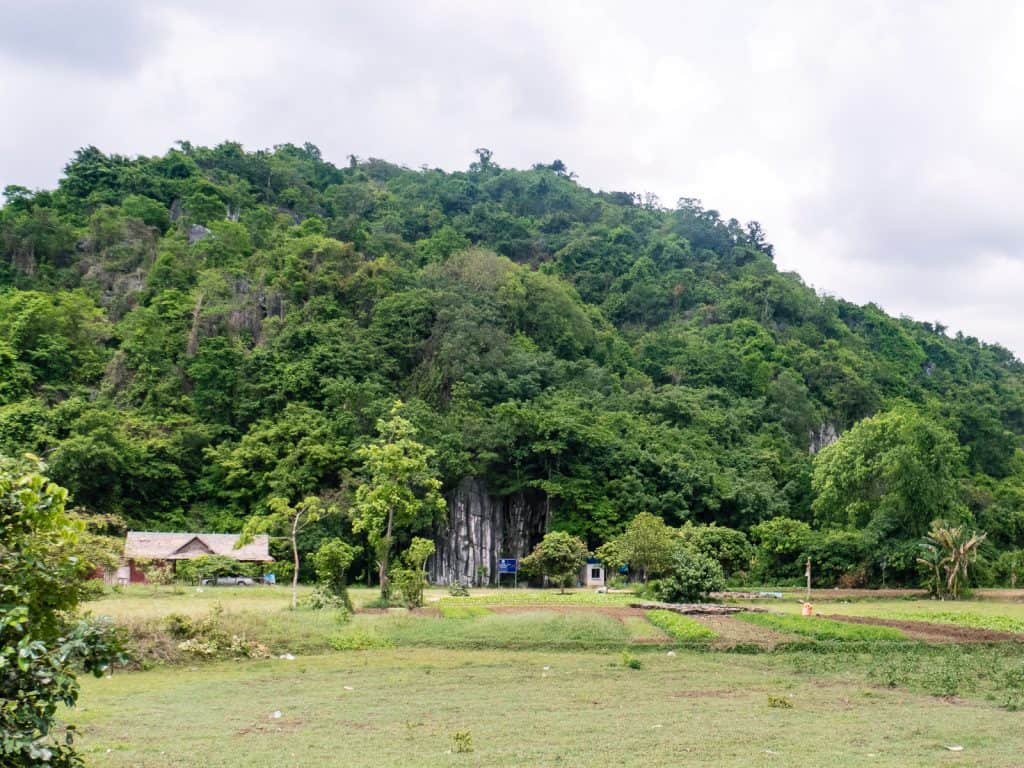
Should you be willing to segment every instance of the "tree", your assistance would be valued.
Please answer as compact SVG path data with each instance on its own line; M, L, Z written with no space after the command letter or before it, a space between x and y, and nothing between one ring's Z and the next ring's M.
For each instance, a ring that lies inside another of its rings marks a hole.
M299 571L299 560L298 537L303 530L327 516L336 513L337 509L333 505L327 504L318 496L308 496L293 506L284 497L271 497L267 503L270 513L252 517L246 524L236 546L240 547L251 542L255 534L285 530L292 549L293 559L292 588L292 609L297 608L297 587Z
M920 536L932 520L943 517L956 518L961 510L958 481L963 472L963 452L952 432L912 408L899 407L887 412L861 421L832 445L822 450L815 459L812 487L816 495L812 505L816 518L821 524L854 529L870 528L879 538L894 535Z
M358 450L356 455L363 461L364 481L356 490L352 513L353 530L365 532L377 555L381 598L388 598L388 565L396 531L400 529L416 531L423 529L445 510L445 502L440 493L441 483L428 463L435 453L414 439L417 433L413 424L401 415L402 403L396 400L388 420L380 419L377 424L378 436L374 442Z
M672 556L667 574L658 582L656 592L658 599L668 602L695 602L705 600L711 592L723 589L725 585L724 573L718 561L686 546L681 545L677 547Z
M815 533L807 523L785 517L776 517L758 524L751 529L751 535L756 544L754 567L754 575L762 581L775 578L791 578L800 575L803 562L815 540Z
M334 538L323 541L317 551L313 554L312 559L317 578L330 595L340 601L347 610L352 611L352 605L347 589L347 572L359 553L359 548L348 543L339 538Z
M958 599L968 582L968 567L976 561L978 547L987 539L987 534L974 531L969 534L963 526L950 527L936 522L922 544L924 551L918 562L928 567L928 580L929 590L934 594Z
M559 585L562 594L566 585L570 584L577 575L579 570L586 561L588 551L584 543L578 538L566 532L556 531L547 534L528 556L523 559L521 566L526 573L533 573L545 576Z
M709 525L695 525L688 520L678 531L679 540L684 545L718 562L727 576L749 568L753 554L753 550L746 536L743 532L730 528L713 524Z
M55 732L58 708L75 706L79 691L75 668L98 675L123 658L121 635L106 625L81 621L72 624L68 618L76 607L90 564L75 555L80 527L65 512L66 490L47 480L44 465L33 457L23 462L0 458L0 642L0 764L13 768L27 768L45 765L66 768L83 765L73 749L73 732L69 729L60 739Z
M675 542L674 531L664 523L663 519L648 512L641 512L629 522L623 534L617 538L617 551L630 567L638 572L642 582L646 583L650 575L658 575L667 569L672 559Z

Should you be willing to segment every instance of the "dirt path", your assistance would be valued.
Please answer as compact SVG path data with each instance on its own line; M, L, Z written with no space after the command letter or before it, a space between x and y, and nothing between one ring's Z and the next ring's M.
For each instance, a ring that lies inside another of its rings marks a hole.
M603 606L572 604L542 604L530 605L525 604L521 605L495 605L487 606L493 613L504 613L508 614L544 612L548 613L565 614L581 612L598 613L619 619L632 616L644 616L644 610L628 606Z
M832 614L822 616L825 618L850 623L893 627L902 631L912 639L938 643L979 643L1012 641L1017 642L1024 642L1024 635L1009 632L963 627L950 624L932 622L889 619Z

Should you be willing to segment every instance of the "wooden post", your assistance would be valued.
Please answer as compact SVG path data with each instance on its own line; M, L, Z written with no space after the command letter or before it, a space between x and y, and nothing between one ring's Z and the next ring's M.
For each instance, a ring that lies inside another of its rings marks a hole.
M811 593L811 560L808 556L806 563L806 568L805 572L807 585L806 588L806 599L808 603L810 601Z

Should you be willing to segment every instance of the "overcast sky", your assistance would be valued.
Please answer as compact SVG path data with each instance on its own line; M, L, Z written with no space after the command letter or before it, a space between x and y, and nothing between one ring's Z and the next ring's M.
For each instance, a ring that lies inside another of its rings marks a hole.
M798 271L817 290L949 326L1024 354L1024 324L1018 322L1024 275L1024 5L1011 2L679 2L484 2L480 0L224 2L178 1L0 0L0 184L52 187L75 148L90 144L121 154L161 154L178 138L211 145L232 138L252 149L310 140L338 165L351 153L417 166L465 168L475 147L490 147L500 165L522 167L559 158L589 187L655 193L670 207L679 196L698 197L727 217L760 220L775 246L779 268Z

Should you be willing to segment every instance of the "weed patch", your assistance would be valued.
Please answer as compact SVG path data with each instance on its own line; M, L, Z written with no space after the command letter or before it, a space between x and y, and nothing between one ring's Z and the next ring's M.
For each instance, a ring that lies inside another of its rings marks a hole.
M445 599L440 601L439 608L442 617L448 619L472 619L491 614L492 610L482 605L468 603L464 600L451 600Z

